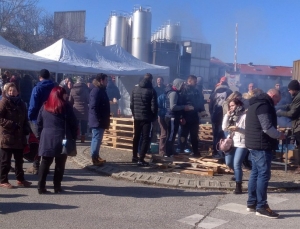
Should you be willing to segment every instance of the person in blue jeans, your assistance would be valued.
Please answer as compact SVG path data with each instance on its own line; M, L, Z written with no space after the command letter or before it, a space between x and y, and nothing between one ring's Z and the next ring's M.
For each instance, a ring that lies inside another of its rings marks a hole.
M248 109L245 124L245 146L250 150L252 163L252 168L248 184L248 192L247 211L254 212L256 211L256 215L271 218L278 218L279 214L271 210L268 204L267 197L267 189L269 181L271 177L271 167L272 151L277 149L277 139L284 139L285 135L277 130L277 120L275 108L274 106L280 101L281 97L279 91L275 89L270 89L267 93L263 93L255 97L251 98L249 102L250 106Z
M223 119L222 126L223 131L228 131L233 140L234 145L234 149L230 152L225 154L225 161L227 166L234 170L234 172L236 183L236 188L234 191L235 194L242 194L242 179L243 173L242 168L242 164L247 154L248 150L245 146L245 121L246 115L244 110L242 101L237 98L233 98L235 99L230 100L228 104L228 110Z
M93 81L94 86L90 93L89 104L89 125L92 131L92 137L90 151L91 156L93 165L103 165L106 161L99 156L100 147L103 139L104 130L109 128L110 122L110 106L109 99L106 92L106 87L108 82L108 78L107 74L99 73Z

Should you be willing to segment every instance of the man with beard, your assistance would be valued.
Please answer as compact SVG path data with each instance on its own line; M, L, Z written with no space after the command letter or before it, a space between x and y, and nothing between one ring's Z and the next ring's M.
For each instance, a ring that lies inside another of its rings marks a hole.
M300 95L299 90L300 92L300 86L298 81L297 80L293 80L289 83L288 88L288 90L291 95L293 98L292 103L286 106L284 110L278 110L277 112L277 116L280 117L287 117L291 119L292 121L292 128L296 141L298 150L300 150L300 99ZM300 173L300 163L299 154L300 152L298 152L298 159L297 164L298 162L298 167L295 171L295 173Z
M199 118L198 113L205 112L204 103L204 98L202 93L196 88L197 82L197 77L193 75L190 75L187 80L187 85L183 88L182 95L183 104L189 105L194 107L194 110L184 111L183 116L186 122L182 127L180 141L180 152L183 153L188 135L190 134L191 141L193 153L193 156L200 157L200 153L198 151L198 142L199 122Z

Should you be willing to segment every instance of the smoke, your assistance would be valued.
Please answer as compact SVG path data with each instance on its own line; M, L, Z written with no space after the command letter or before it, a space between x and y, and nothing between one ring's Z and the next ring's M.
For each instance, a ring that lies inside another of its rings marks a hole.
M177 2L176 7L174 4L172 7L168 8L168 11L164 12L164 14L159 17L160 21L160 25L169 20L172 22L170 23L175 23L180 22L182 39L189 40L193 40L193 41L206 43L207 41L202 31L202 28L200 20L198 16L192 14L193 10L190 8L192 7L190 4L182 3L181 4Z

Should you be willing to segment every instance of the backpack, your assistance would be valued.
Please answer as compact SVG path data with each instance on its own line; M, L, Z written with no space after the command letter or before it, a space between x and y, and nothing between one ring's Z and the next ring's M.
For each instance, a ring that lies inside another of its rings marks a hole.
M159 116L165 116L167 111L166 98L166 93L161 94L160 96L158 96L157 100L158 102Z
M211 119L213 123L218 123L222 122L223 116L223 105L226 100L227 96L227 91L225 91L221 93L216 93L214 100L215 102L213 107L213 111L212 114Z

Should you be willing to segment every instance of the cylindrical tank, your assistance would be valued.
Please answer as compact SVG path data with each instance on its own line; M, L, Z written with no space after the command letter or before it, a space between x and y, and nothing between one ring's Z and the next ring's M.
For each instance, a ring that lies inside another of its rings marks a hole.
M157 39L157 33L156 31L153 35L153 41L156 41Z
M132 16L132 43L131 54L137 58L143 61L148 62L149 56L149 50L151 35L151 21L152 17L150 9L151 8L147 8L139 7L134 9L134 12Z
M161 39L164 39L162 40L166 39L166 28L164 25L161 29Z
M128 29L128 33L127 46L127 50L130 54L131 53L132 41L132 16L130 16L127 21Z
M167 41L174 42L180 42L181 40L181 28L179 24L169 24L164 28L166 28L165 37Z
M121 14L114 12L112 12L112 13L109 20L110 25L110 29L109 44L110 45L118 44L119 45L126 50L127 49L128 29L127 17Z
M105 27L105 46L109 46L110 45L109 42L110 29L109 22L108 22Z

